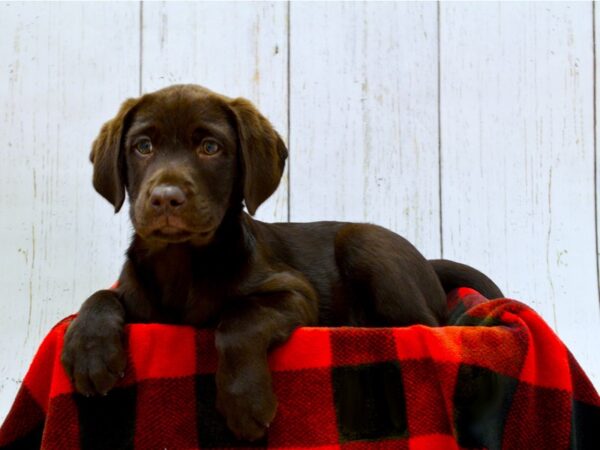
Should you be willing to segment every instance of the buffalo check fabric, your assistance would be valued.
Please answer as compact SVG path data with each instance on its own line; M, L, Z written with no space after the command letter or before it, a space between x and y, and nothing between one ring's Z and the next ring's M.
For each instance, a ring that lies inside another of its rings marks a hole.
M488 300L469 288L461 288L449 294L450 326L432 328L419 325L403 328L299 328L287 343L270 354L274 390L279 400L278 413L265 439L252 443L238 442L228 430L222 417L215 411L215 371L217 364L212 332L188 327L151 324L126 326L129 361L125 378L105 397L85 398L75 393L59 361L64 332L71 318L63 320L46 337L33 361L10 412L0 430L0 448L93 449L157 449L270 448L328 450L502 448L535 449L600 449L600 398L585 374L561 341L534 311L513 299Z

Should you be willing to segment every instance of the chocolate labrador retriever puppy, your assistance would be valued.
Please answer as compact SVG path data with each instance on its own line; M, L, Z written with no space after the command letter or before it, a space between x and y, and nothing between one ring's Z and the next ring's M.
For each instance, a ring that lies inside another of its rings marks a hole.
M276 189L283 172L288 150L279 135L253 105L245 99L231 99L195 85L177 85L124 102L115 118L103 125L91 152L94 188L120 211L127 191L130 202L130 215L135 231L116 290L100 290L87 299L66 333L62 361L78 392L84 395L107 394L125 370L126 358L122 340L124 323L155 322L216 328L216 346L219 358L217 375L217 408L224 416L230 429L241 439L254 440L264 435L275 415L277 404L267 363L267 351L286 340L296 327L306 325L406 326L412 324L443 325L446 317L446 291L458 286L471 286L491 298L503 295L488 277L467 266L445 260L427 261L406 239L376 225L335 222L265 224L250 217Z

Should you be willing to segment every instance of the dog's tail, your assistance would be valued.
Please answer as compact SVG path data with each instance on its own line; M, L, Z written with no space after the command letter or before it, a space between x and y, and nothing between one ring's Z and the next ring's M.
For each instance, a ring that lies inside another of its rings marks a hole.
M499 288L491 279L481 272L467 265L448 260L440 259L429 260L437 275L446 293L456 288L463 287L468 287L474 289L489 299L505 297Z

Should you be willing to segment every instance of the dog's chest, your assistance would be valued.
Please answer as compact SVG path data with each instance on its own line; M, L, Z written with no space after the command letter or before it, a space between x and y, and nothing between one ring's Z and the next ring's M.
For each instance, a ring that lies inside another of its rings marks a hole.
M161 321L192 325L198 327L208 327L216 325L221 308L223 292L216 292L221 290L203 280L195 280L189 277L180 276L164 280L160 283L160 292L154 302Z
M212 327L217 325L221 310L222 304L222 294L216 293L214 287L204 283L194 282L190 284L187 294L186 303L182 310L182 315L181 319L183 323L199 327Z
M223 304L238 291L238 287L245 277L244 264L245 259L226 250L199 251L187 246L169 246L162 251L155 253L149 263L151 276L146 282L154 287L150 289L153 305L159 321L187 324L199 327L211 327L217 325Z

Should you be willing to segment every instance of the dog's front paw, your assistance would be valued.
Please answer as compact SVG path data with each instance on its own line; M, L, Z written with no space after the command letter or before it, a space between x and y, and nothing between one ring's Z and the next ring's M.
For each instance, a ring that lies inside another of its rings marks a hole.
M126 364L126 356L122 343L122 326L118 321L102 320L90 320L80 316L71 323L65 335L61 361L68 375L74 384L76 390L83 395L88 396L97 394L104 395L115 385L119 378L123 377Z
M217 374L217 409L226 419L228 427L235 435L239 439L250 441L258 440L264 436L275 416L277 407L277 401L271 387L270 377L268 373L258 376L253 376L247 373L241 373L233 379Z

